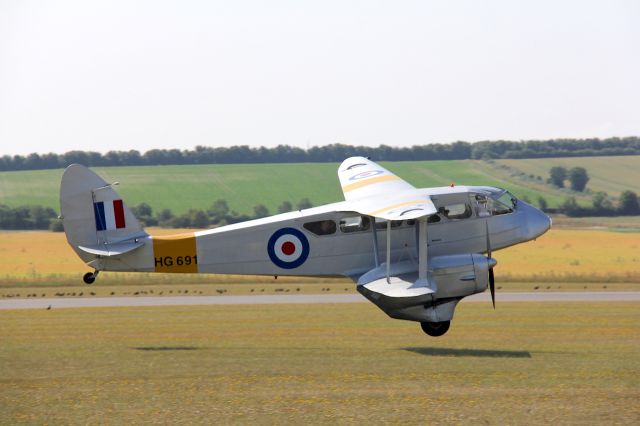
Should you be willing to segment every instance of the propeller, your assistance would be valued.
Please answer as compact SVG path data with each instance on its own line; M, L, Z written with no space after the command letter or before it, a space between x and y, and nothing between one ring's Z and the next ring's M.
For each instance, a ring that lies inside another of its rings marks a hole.
M486 221L486 239L487 257L489 268L488 272L489 276L489 286L493 307L495 310L495 282L493 268L497 262L491 256L491 248L488 221Z

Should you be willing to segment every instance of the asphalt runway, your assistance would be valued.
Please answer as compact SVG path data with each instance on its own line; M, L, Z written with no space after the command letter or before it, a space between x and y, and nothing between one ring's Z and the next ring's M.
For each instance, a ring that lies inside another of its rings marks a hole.
M6 299L0 300L0 310L21 309L74 308L99 307L152 306L200 305L242 305L265 304L308 304L331 303L361 303L368 302L364 297L358 294L340 295L280 295L214 296L124 297L98 297L58 298ZM497 293L496 298L496 303L507 302L609 302L640 301L640 292L523 292L519 293ZM490 294L486 292L465 298L462 303L477 302L490 303Z

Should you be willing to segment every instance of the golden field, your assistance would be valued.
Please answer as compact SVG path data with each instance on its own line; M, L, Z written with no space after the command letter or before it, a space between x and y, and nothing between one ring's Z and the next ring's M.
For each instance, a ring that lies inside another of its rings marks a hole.
M558 282L623 282L640 283L640 233L626 233L597 230L553 229L535 241L521 244L495 253L498 264L495 271L505 281Z
M537 240L495 252L494 257L499 261L495 273L501 282L568 283L640 283L640 232L614 232L596 229L572 229L558 228L552 230ZM29 232L0 232L0 286L7 287L30 285L81 285L81 275L90 270L77 257L67 244L63 233L33 231ZM157 284L184 283L236 283L273 282L273 277L249 277L206 275L181 275L117 273L103 273L99 280L100 285L117 285L153 283ZM280 278L277 283L311 283L319 280L293 278L286 279ZM152 229L153 234L165 234L183 231L178 230ZM339 285L347 281L341 280Z
M0 231L0 287L49 286L84 286L81 278L84 273L91 271L77 256L67 243L64 233L57 233L46 231ZM273 277L255 277L223 275L124 273L106 272L101 274L97 284L111 286L151 284L157 285L177 283L186 284L227 283L260 283L274 281ZM150 228L146 230L155 235L167 235L193 231L194 230L176 229ZM327 281L315 279L279 277L278 283L322 282Z

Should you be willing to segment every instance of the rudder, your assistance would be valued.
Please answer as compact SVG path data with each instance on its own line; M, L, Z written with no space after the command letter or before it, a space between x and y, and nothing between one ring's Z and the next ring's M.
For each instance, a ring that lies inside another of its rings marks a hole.
M60 192L60 203L63 225L68 242L81 259L88 263L100 255L109 256L111 252L115 254L138 248L137 239L147 236L143 228L112 186L86 167L78 164L71 164L65 171L62 178Z

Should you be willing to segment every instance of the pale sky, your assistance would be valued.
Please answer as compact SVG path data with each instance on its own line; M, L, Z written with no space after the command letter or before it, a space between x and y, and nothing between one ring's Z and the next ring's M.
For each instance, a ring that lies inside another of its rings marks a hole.
M304 147L334 143L403 146L460 140L574 138L640 135L640 1L498 1L242 1L58 1L0 0L0 155L89 150L97 151L163 148L191 149L197 145L215 146L288 144Z

